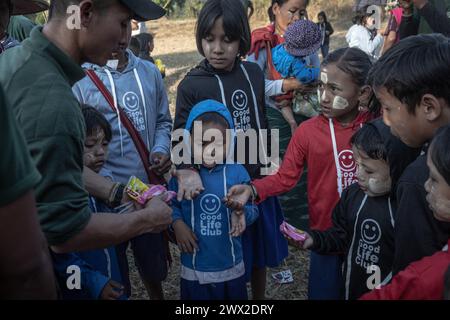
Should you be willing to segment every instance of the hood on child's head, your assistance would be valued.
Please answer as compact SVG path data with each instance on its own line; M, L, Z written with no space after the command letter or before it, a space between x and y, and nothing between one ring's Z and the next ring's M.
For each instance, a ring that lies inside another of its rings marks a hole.
M189 133L192 129L194 121L202 115L206 113L212 112L217 113L223 117L227 122L229 126L229 129L234 130L234 125L232 117L228 109L221 103L212 99L208 99L198 103L192 108L186 123L185 128Z
M380 135L384 144L386 148L387 156L387 160L389 164L390 169L390 173L392 184L391 194L395 196L397 183L406 167L410 164L420 155L421 149L418 149L409 147L405 144L398 138L393 135L392 134L389 127L385 125L382 119L378 119L366 124L374 126Z
M229 151L234 150L235 130L233 119L227 107L221 103L212 99L208 99L198 103L192 108L186 123L183 140L189 143L190 139L189 139L195 122L198 118L204 114L209 113L217 113L225 119L228 124L228 128L231 132L230 143L228 144L228 148L229 156L231 156ZM223 137L225 142L226 137Z

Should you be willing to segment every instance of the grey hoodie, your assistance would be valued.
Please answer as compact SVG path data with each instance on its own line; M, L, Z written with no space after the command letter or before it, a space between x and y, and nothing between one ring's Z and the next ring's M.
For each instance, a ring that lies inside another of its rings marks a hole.
M146 144L150 152L162 152L170 155L170 147L172 124L172 120L169 112L167 95L159 70L151 63L135 57L131 51L127 50L129 62L125 70L119 72L108 67L101 67L91 64L83 64L84 69L93 69L112 95L117 105L125 111ZM91 105L101 112L112 126L112 140L109 145L109 152L104 168L112 172L114 180L125 184L132 174L148 184L148 179L140 157L129 134L117 115L111 108L90 78L86 77L74 85L73 91L80 103Z

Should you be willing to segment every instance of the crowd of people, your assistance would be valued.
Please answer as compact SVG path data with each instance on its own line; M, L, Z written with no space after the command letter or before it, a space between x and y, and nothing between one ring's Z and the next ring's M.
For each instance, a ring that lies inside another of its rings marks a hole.
M376 18L366 5L357 15L346 37L349 46L330 51L330 37L335 32L325 12L319 12L316 24L308 19L309 0L272 0L268 10L270 25L250 31L249 17L254 11L250 0L207 0L198 15L195 36L198 53L204 57L178 84L174 119L170 113L162 63L150 57L155 43L142 22L161 18L166 10L149 0L50 0L0 0L0 128L1 132L0 181L0 266L0 297L11 299L52 299L127 300L132 294L127 251L130 247L139 274L151 300L165 299L162 287L172 260L169 242L174 242L180 251L180 300L247 300L247 283L251 284L252 300L265 299L267 268L280 266L289 255L288 246L310 251L308 297L313 300L368 299L450 299L450 103L450 4L443 0L402 0L389 11L388 27L384 30L374 28ZM9 30L10 18L49 9L48 22L24 32L20 40ZM309 229L294 236L282 232L286 215L309 215ZM76 4L76 26L68 28L69 6ZM276 159L276 171L266 175L269 159ZM267 133L279 149L262 137Z

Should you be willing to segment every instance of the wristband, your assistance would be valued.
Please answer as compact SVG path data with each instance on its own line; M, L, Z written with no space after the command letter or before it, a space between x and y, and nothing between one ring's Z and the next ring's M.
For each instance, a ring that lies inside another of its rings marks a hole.
M111 202L110 201L111 207L113 207L114 208L120 205L123 197L123 193L125 188L125 185L119 183L115 189L114 197L113 198Z

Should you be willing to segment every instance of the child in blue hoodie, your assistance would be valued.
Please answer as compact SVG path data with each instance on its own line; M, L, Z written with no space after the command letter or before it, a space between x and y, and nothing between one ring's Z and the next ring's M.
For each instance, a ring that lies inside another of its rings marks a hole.
M234 150L234 125L231 115L226 107L222 104L213 100L206 100L193 107L186 123L184 139L187 143L189 152L193 150L193 159L201 159L199 171L205 190L193 200L173 201L173 227L181 253L181 300L243 300L248 298L245 277L245 269L242 254L241 234L245 230L245 226L254 222L259 214L256 205L246 204L243 215L232 212L221 202L232 185L243 183L249 183L250 177L246 170L241 164L231 163L230 151ZM177 192L178 188L177 179L173 178L170 183L170 189ZM214 140L203 138L210 133L214 134Z
M52 253L54 266L59 283L63 299L72 300L121 300L126 299L123 285L116 254L114 246L108 248L63 254ZM86 136L83 157L83 164L98 174L102 168L106 158L109 142L112 136L111 127L104 116L94 108L84 104L82 110L86 126ZM103 203L92 196L89 196L89 205L93 213L100 212L111 212L112 210ZM80 272L80 277L79 282L75 277L77 268Z

